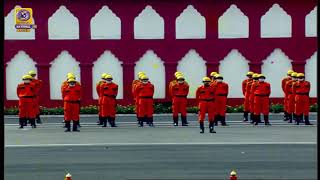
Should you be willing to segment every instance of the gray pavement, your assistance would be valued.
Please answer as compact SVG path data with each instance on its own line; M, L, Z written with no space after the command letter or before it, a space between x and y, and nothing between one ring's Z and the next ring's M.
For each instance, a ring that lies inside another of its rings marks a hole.
M190 127L173 127L170 115L160 115L155 118L155 127L137 127L134 115L118 116L118 128L103 128L95 125L96 116L82 116L81 121L82 125L81 132L64 132L61 122L62 117L51 116L43 117L45 123L40 125L35 130L28 127L22 130L17 128L17 118L5 116L5 180L12 180L20 179L29 180L45 179L50 180L63 179L66 173L70 172L75 180L136 179L227 179L231 170L236 169L239 175L239 180L244 179L316 179L316 147L317 131L316 126L293 125L281 120L281 114L270 116L272 127L261 125L254 127L249 123L243 123L241 115L229 115L228 120L230 126L224 127L216 127L217 134L208 133L207 122L205 134L200 134L196 120L196 115L189 115ZM317 114L312 114L311 118L314 124Z

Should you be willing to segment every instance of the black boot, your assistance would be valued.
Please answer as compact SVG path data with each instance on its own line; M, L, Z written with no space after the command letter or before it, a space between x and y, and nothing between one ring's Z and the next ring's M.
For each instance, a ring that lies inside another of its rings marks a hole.
M305 125L314 125L312 124L311 124L309 120L309 116L304 116L305 120Z
M216 133L216 131L214 131L214 122L209 122L209 132L212 133Z
M297 116L294 112L293 114L293 119L296 123L297 119Z
M73 127L72 131L76 132L80 132L81 131L77 129L79 125L78 121L79 122L79 120L77 121L73 121Z
M221 125L224 126L228 126L226 123L225 116L220 116L221 121Z
M248 120L248 112L246 111L244 111L243 118L244 116L244 120L242 121L247 122Z
M272 125L269 123L269 116L268 115L264 115L264 119L265 125L270 125L268 126Z
M144 118L143 117L139 117L139 127L143 127L144 125Z
M218 122L220 121L220 116L219 115L215 115L214 120L214 126L218 126Z
M201 129L200 133L204 133L204 122L200 122L200 131Z
M250 123L253 124L254 122L254 114L252 113L250 113Z
M71 126L71 121L65 121L65 125L66 129L65 132L70 132Z
M150 127L154 127L153 121L153 117L149 117L148 119L147 117L149 124Z
M173 116L173 120L174 126L178 126L178 116Z
M103 125L103 117L101 116L99 116L99 121L97 125Z
M302 115L295 115L295 124L298 125L299 125L301 121L300 118L302 118Z
M31 118L33 119L30 119L30 121L32 128L36 128L36 122L35 118Z
M21 130L24 126L24 119L26 118L19 118L19 123L20 127L19 127Z
M115 123L115 117L110 117L111 125L111 127L117 127L117 125Z
M107 119L107 120L110 126L112 126L111 118L109 116L105 118Z
M293 117L291 113L288 113L288 117L289 123L292 123Z
M102 127L107 127L107 117L101 117Z
M185 116L181 116L182 124L182 126L188 126L187 117Z
M254 117L254 125L258 125L261 120L261 119L260 115L253 115Z

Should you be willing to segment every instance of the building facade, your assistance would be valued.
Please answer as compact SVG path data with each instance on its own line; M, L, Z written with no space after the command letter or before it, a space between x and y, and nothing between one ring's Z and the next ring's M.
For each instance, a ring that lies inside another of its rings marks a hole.
M129 104L133 102L131 92L131 83L139 71L145 71L155 86L155 97L158 102L169 101L167 85L172 79L175 71L182 71L190 85L190 103L194 103L195 90L201 83L201 78L213 71L217 71L224 76L224 80L230 84L229 105L242 104L241 83L247 71L252 71L265 74L272 87L272 102L282 102L283 94L281 88L281 81L289 69L305 73L307 79L312 83L311 92L312 102L316 102L317 94L316 62L317 56L317 30L316 26L317 6L317 0L277 0L259 1L237 0L232 1L218 0L214 1L206 0L178 0L174 1L144 0L76 1L46 1L30 0L26 1L6 0L4 9L5 15L5 48L4 52L5 82L4 86L5 107L17 106L16 86L21 80L21 76L31 70L37 70L38 78L44 81L40 96L42 106L53 107L62 106L60 87L68 72L73 72L81 83L83 88L82 105L97 104L97 95L95 91L95 85L99 80L102 73L109 73L113 75L115 82L119 84L119 104ZM14 8L19 6L33 9L33 16L37 29L26 32L17 32L14 28Z

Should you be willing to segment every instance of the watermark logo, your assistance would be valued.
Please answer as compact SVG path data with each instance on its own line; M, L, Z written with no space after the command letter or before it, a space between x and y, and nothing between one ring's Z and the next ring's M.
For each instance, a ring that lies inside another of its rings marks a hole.
M22 8L18 7L20 8L15 8L15 27L18 33L19 32L30 32L30 29L35 29L36 27L36 26L33 21L33 12L31 8Z

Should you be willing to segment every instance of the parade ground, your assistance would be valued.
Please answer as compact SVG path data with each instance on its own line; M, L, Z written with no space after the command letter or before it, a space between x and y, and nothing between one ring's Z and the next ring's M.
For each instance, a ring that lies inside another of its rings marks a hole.
M312 126L290 124L282 120L282 114L270 114L270 121L272 126L267 127L262 123L255 127L249 123L242 122L242 114L233 114L227 115L227 122L229 126L223 127L219 124L215 129L218 133L210 135L207 123L204 135L200 134L196 114L189 114L188 119L190 125L186 127L173 127L171 115L161 114L154 117L155 127L146 126L142 128L137 126L134 115L118 115L117 120L118 128L103 128L96 125L97 115L82 115L80 121L82 126L79 132L64 132L62 125L63 116L42 116L43 124L38 125L37 129L31 129L29 126L23 129L18 129L17 118L13 116L5 116L5 180L12 180L20 179L29 180L55 180L64 179L65 174L70 173L73 180L140 179L228 179L230 171L235 169L238 174L238 179L317 179L316 160L317 147L316 142L317 135L316 124L317 114L313 113L310 118Z

